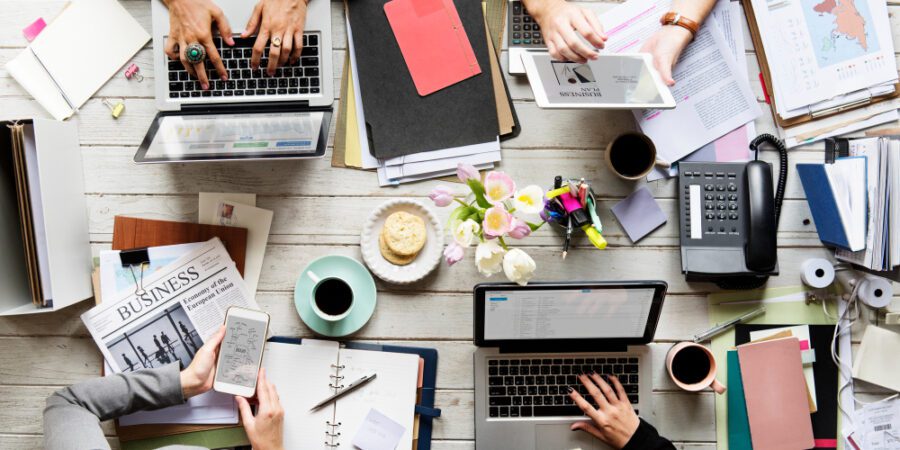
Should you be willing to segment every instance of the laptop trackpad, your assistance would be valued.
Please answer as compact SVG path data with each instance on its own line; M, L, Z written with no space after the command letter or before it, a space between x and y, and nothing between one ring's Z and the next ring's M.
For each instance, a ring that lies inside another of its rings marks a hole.
M570 425L566 424L539 424L534 427L535 431L535 450L601 450L609 448L598 440L586 432L580 430L576 431L570 430Z

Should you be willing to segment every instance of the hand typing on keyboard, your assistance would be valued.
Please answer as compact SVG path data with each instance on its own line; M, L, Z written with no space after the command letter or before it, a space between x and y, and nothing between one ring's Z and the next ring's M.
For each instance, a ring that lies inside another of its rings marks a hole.
M234 45L231 28L221 9L211 0L165 0L170 16L170 32L165 47L166 54L173 60L180 60L187 72L198 79L203 90L209 90L209 78L204 61L194 64L187 60L186 53L187 47L193 43L199 43L205 48L207 57L222 81L227 80L228 74L222 62L214 41L212 27L214 22L219 33L228 45Z
M596 408L579 393L577 389L569 387L569 395L578 407L590 418L592 422L580 421L575 423L571 426L571 430L582 430L587 432L616 449L621 449L630 441L640 425L640 420L632 407L624 388L615 375L608 376L609 383L598 374L592 372L589 376L584 374L578 376L579 381L586 387L589 397L595 401Z
M257 38L253 48L251 60L251 68L258 69L261 61L264 56L268 58L266 70L269 76L275 75L277 68L286 65L289 61L292 65L300 58L302 49L302 39L305 26L308 0L260 0L255 6L245 30L241 35L244 39L255 34ZM269 48L268 55L264 54L268 43Z
M543 34L543 39L548 50L554 59L583 63L590 59L598 58L598 52L587 45L584 40L597 49L604 48L607 37L599 20L594 12L588 9L575 5L564 0L522 0L526 8L538 23Z

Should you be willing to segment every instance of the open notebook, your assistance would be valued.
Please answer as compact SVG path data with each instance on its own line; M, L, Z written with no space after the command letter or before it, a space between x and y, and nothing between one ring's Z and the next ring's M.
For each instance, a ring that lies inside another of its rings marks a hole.
M285 428L285 448L326 449L349 446L371 408L375 409L404 427L405 431L396 450L411 450L419 366L419 355L341 348L337 342L303 339L303 345L268 342L263 362L268 378L276 386L285 414L284 422L292 426ZM310 412L310 408L336 391L335 385L347 384L371 372L377 373L377 378L361 388L314 412Z

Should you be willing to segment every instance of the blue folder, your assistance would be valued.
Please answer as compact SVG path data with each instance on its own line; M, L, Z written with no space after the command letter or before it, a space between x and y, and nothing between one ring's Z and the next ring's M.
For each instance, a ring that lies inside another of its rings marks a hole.
M413 347L352 342L341 342L342 347L346 348L363 350L413 354L419 355L424 361L423 382L420 394L420 403L415 406L415 413L420 416L417 450L430 450L433 430L433 420L441 415L441 410L434 407L437 371L438 353L436 349L417 347ZM280 336L274 336L267 341L271 342L301 345L303 339Z
M827 245L853 251L862 250L850 248L848 233L845 229L841 220L841 214L832 185L829 180L825 164L796 164L797 170L804 189L820 240ZM866 183L865 177L861 182Z
M752 450L752 445L750 433L749 422L739 363L738 355L736 350L728 350L727 357L728 389L726 393L727 397L728 415L728 448L731 450Z

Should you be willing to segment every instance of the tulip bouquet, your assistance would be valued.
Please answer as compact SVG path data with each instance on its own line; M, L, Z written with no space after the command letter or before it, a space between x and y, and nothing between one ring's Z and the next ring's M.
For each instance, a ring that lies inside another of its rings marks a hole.
M487 277L503 271L510 281L525 285L533 277L536 267L534 260L523 250L508 247L507 238L523 239L542 226L544 221L539 218L544 206L544 190L535 184L517 191L514 181L502 171L491 171L486 174L483 182L477 169L470 165L460 164L457 169L457 177L468 186L471 193L461 198L455 195L451 189L445 186L438 186L429 195L437 207L445 207L455 203L459 205L450 216L448 227L454 240L445 248L444 257L449 266L461 261L467 248L475 246L475 263L479 272ZM532 216L538 219L537 223L527 222L521 216Z

